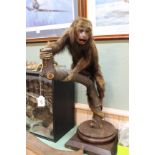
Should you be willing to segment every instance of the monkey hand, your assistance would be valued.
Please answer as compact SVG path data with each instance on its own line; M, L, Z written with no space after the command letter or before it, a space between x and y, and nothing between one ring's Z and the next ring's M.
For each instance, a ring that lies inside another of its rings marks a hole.
M75 74L72 70L71 73L70 71L67 77L62 81L71 81L73 78L74 80Z
M42 48L41 47L40 52L52 52L52 48L46 47Z

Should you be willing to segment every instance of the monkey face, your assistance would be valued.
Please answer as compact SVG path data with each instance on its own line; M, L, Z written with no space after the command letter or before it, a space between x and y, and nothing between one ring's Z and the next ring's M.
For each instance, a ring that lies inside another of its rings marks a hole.
M77 33L76 36L77 36L76 39L77 43L79 43L81 45L85 45L87 43L91 36L91 28L88 24L87 22L87 24L79 25L77 25L76 32Z

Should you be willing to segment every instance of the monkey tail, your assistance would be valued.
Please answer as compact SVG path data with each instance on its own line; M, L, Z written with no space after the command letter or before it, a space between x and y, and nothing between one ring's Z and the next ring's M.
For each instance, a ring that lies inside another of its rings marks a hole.
M104 117L104 113L102 112L100 107L93 107L90 105L90 107L92 111L96 115L102 118ZM98 108L99 108L99 109ZM100 110L99 110L100 109Z
M102 118L104 117L104 113L101 111L97 111L96 109L92 109L93 113Z

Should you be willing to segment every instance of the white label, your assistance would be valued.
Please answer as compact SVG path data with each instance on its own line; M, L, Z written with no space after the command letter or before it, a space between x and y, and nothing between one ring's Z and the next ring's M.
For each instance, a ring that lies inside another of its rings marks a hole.
M37 99L36 97L37 101L38 107L44 107L45 105L45 97L41 96L40 95Z

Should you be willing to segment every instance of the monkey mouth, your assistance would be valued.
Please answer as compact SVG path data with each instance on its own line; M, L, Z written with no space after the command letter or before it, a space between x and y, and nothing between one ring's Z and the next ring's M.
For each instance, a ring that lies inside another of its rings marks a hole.
M78 39L79 44L83 45L84 44L87 42L87 39Z

